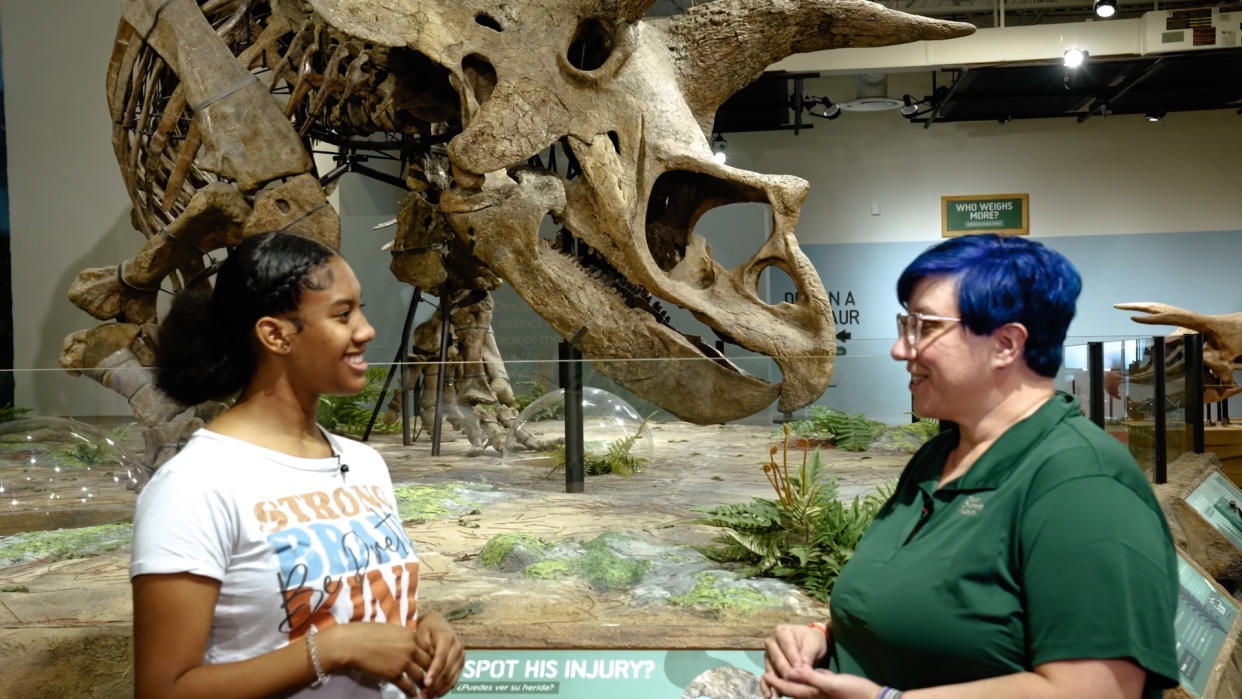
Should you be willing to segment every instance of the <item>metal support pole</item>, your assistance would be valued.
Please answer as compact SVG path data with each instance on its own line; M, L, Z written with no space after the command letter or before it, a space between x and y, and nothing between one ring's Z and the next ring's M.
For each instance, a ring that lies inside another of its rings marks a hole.
M439 370L437 375L432 432L432 443L431 456L440 456L443 405L444 399L444 390L448 369L448 359L451 323L450 319L449 300L450 295L446 287L441 286L439 309L442 320L439 361Z
M399 367L401 374L399 388L402 398L403 436L409 436L409 423L406 405L408 393L406 353L412 326L416 311L421 299L421 288L414 287L413 297L404 321L400 342L393 363L390 367L369 421L360 440L364 442L368 440L386 398L395 372ZM402 440L407 447L411 442Z
M1103 377L1104 373L1103 362L1104 355L1102 342L1088 342L1089 398L1089 419L1100 427L1104 428L1104 384Z
M414 439L414 431L413 427L415 411L420 402L422 391L424 387L424 376L420 371L410 389L403 393L402 405L403 423L403 444L412 446Z
M1166 394L1165 339L1161 336L1154 336L1152 350L1154 376L1153 423L1154 461L1154 483L1163 484L1167 482L1166 414L1165 408Z
M1184 336L1185 363L1185 406L1186 422L1191 432L1192 451L1197 454L1202 454L1204 450L1203 395L1203 335L1195 333Z
M582 404L582 353L567 342L561 342L560 356L566 361L562 361L562 371L564 395L565 429L565 476L567 493L584 493L584 430Z

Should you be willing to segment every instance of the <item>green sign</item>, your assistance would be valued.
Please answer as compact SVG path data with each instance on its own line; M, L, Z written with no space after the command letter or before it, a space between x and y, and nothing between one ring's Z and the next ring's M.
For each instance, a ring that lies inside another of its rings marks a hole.
M990 232L1025 235L1029 233L1029 196L1024 194L941 196L942 237L949 237L965 234Z
M1214 472L1186 498L1187 503L1209 522L1227 539L1242 550L1242 491L1218 472Z
M1178 558L1179 600L1175 618L1175 633L1180 682L1183 688L1195 697L1201 697L1213 666L1237 614L1237 602L1225 594L1179 554Z
M467 652L465 665L455 688L445 697L458 698L485 695L493 698L547 696L600 699L631 699L635 697L712 697L723 699L730 697L754 697L759 695L759 679L763 672L763 651L713 650L472 650Z

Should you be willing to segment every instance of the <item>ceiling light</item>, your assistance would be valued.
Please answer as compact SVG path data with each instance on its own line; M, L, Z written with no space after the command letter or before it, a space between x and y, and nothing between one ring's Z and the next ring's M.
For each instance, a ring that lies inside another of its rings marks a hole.
M1076 68L1083 64L1089 54L1085 51L1077 48L1072 48L1065 51L1063 55L1063 62L1065 67L1072 68Z
M1144 115L1147 122L1159 122L1167 113L1163 110L1158 111L1148 112Z
M834 103L827 97L823 97L814 101L807 109L808 113L813 116L830 120L838 118L841 113L841 106Z
M1094 5L1094 10L1097 16L1101 18L1108 18L1113 16L1116 13L1117 7L1116 8L1117 0L1095 0Z

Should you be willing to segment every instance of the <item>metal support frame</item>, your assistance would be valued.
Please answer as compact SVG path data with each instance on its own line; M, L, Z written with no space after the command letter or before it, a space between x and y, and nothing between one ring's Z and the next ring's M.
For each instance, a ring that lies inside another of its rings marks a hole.
M1204 453L1204 412L1202 408L1204 403L1203 366L1203 335L1195 333L1183 336L1185 358L1184 362L1185 372L1185 420L1191 431L1192 451L1197 454Z
M1104 373L1103 362L1103 342L1088 342L1088 371L1089 419L1102 428L1104 427L1104 386L1103 377Z
M417 308L421 300L421 289L414 286L414 293L403 324L401 338L397 351L367 425L360 440L364 442L368 440L385 400L394 375L399 370L401 375L399 384L402 397L402 422L403 444L407 446L411 445L410 432L408 365L405 354Z
M1166 353L1165 338L1161 336L1152 336L1154 396L1153 404L1154 482L1159 485L1167 482L1167 471L1166 412L1165 408L1166 396Z
M926 119L923 123L923 128L928 129L939 118L942 108L949 102L968 74L968 68L963 67L959 69L952 83L943 97L938 99L935 105Z
M1082 123L1094 115L1108 116L1110 112L1109 104L1123 96L1132 89L1160 71L1164 66L1165 58L1158 58L1144 68L1142 72L1106 96L1097 96L1088 108L1086 112L1077 116L1077 122Z
M444 400L444 390L446 382L446 375L449 369L448 359L451 329L449 291L446 283L441 285L439 310L441 314L441 332L439 354L439 370L437 375L433 422L431 430L432 443L431 456L440 456Z
M560 376L564 399L565 431L565 493L583 493L585 489L584 448L584 431L582 371L582 353L565 340L558 344L558 353L560 360Z

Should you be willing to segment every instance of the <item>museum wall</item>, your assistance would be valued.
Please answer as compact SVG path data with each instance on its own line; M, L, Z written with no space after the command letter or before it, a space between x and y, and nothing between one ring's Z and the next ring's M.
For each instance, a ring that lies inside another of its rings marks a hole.
M833 121L815 120L811 131L728 134L730 164L763 172L787 172L807 179L812 186L797 229L800 242L830 293L835 293L836 330L850 332L830 388L820 402L894 423L909 410L905 373L887 357L894 335L895 281L907 262L940 238L939 198L943 195L1029 193L1031 236L1068 256L1084 276L1084 286L1069 343L1163 334L1173 328L1137 325L1111 304L1124 301L1161 301L1207 313L1242 311L1242 288L1232 284L1242 252L1242 186L1232 154L1242 153L1242 118L1229 109L1206 112L1173 114L1154 124L1135 114L1077 122L1066 119L933 125L929 130L907 122L897 112L847 113ZM845 101L855 96L853 78L834 77L807 82L807 93ZM889 95L926 94L930 85L927 75L890 76ZM791 290L787 279L777 275L771 290L777 300ZM878 202L880 215L872 215L872 202Z
M795 174L812 183L797 234L803 243L868 243L930 240L939 236L938 204L940 195L1024 192L1030 194L1032 236L1121 235L1238 229L1242 218L1242 179L1237 176L1237 159L1242 152L1242 119L1232 110L1175 113L1156 123L1146 122L1141 115L1094 117L1080 124L1069 118L998 122L937 123L926 129L906 121L896 110L868 113L846 113L834 120L811 119L815 128L795 136L790 131L728 134L730 163L756 171ZM806 81L806 93L839 101L853 99L856 89L853 77L836 77ZM890 75L887 94L922 96L930 91L930 74ZM880 216L871 216L872 201L880 204Z
M846 115L796 136L787 132L728 134L730 164L762 172L796 174L812 185L797 234L831 291L840 292L841 328L853 333L825 401L857 405L856 398L881 392L904 398L904 374L886 358L895 304L891 291L897 272L917 251L938 239L938 199L941 194L1030 192L1032 233L1069 254L1089 278L1083 300L1091 300L1072 330L1075 335L1143 333L1118 311L1094 309L1106 301L1159 299L1209 312L1242 309L1242 293L1218 284L1230 259L1239 259L1242 184L1231 172L1242 149L1242 122L1231 112L1175 114L1155 126L1135 117L1097 118L1080 125L1064 119L915 128L894 112ZM131 257L141 240L129 225L129 206L114 158L103 84L120 3L85 0L0 0L9 141L17 404L45 414L122 416L129 411L121 398L85 379L65 376L55 361L65 335L98 322L72 306L64 296L76 272ZM347 174L338 187L345 253L363 281L368 313L379 333L367 358L375 364L391 361L411 291L391 278L383 245L393 229L370 230L395 214L396 189ZM708 214L698 227L719 259L728 265L747 258L767 233L766 209L758 205L734 205ZM510 290L499 294L496 332L503 352L515 360L554 358L555 338ZM806 91L842 100L855 96L851 77L811 81ZM928 92L927 76L892 76L889 94ZM677 327L693 332L698 325L687 313L671 309ZM765 275L769 298L783 295L781 274ZM882 420L901 416L890 406L875 406ZM1137 283L1165 283L1143 295ZM898 386L881 390L878 375ZM870 216L871 202L879 202L881 215ZM861 369L854 361L869 360L874 369Z
M69 303L66 294L75 273L85 268L109 265L133 255L142 239L129 224L129 204L111 147L111 123L106 105L104 79L121 3L83 0L0 0L9 174L14 332L15 404L47 414L84 415L129 413L121 397L86 379L68 377L58 370L57 358L63 337L76 330L92 327L98 322Z

